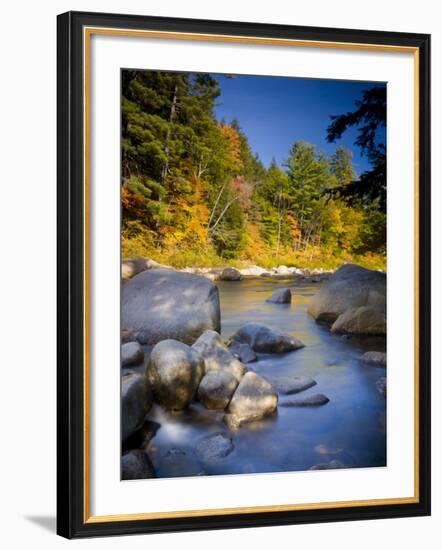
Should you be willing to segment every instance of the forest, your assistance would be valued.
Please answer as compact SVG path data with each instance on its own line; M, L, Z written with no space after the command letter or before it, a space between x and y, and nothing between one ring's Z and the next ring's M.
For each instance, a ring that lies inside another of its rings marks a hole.
M223 99L218 79L209 74L124 70L122 74L122 171L121 175L122 227L122 258L146 257L177 268L192 266L202 267L259 265L268 268L283 264L289 266L335 268L344 262L354 262L369 268L386 270L386 158L385 143L379 139L379 131L386 126L386 87L368 84L361 97L355 97L354 110L344 113L330 113L330 122L325 131L327 141L337 145L332 155L326 155L313 144L295 139L288 151L286 160L279 165L274 160L267 168L252 150L248 138L237 119L218 121L215 115L216 102ZM349 128L357 129L355 145L370 161L370 168L357 177L351 151L339 145L339 140Z

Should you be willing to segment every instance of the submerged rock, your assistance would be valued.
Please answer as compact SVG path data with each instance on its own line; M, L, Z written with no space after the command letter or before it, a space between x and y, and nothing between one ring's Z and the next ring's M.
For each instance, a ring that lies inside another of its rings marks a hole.
M231 340L229 344L229 349L232 354L236 357L243 363L245 364L257 361L257 357L256 354L251 347L247 344L243 343L233 340Z
M219 371L211 370L203 378L198 389L198 399L207 409L224 409L228 404L238 384L238 380L230 372L224 371Z
M311 378L307 377L279 377L275 378L267 376L265 377L272 385L279 394L286 395L292 394L299 393L308 389L316 385L318 383Z
M387 393L387 382L386 377L380 377L376 382L376 387L378 391L382 396L386 397Z
M265 379L253 372L247 372L241 381L234 394L227 409L228 413L225 418L226 423L233 429L238 428L242 423L258 420L272 413L276 410L278 402L278 396L272 385Z
M232 340L242 343L248 344L255 352L270 353L281 353L296 350L305 347L303 343L295 337L270 328L258 323L250 322L244 325L233 335Z
M134 373L129 373L122 376L121 396L122 430L122 440L124 441L138 430L144 422L146 414L148 413L152 405L152 394L149 382L145 375Z
M321 394L315 394L310 396L302 398L291 399L287 399L279 402L279 406L286 407L312 407L321 406L326 404L330 401L325 395Z
M172 448L167 451L161 458L157 467L158 475L163 478L178 477L199 476L206 475L202 465L194 453L190 449Z
M154 468L147 454L142 449L136 449L123 454L121 461L121 480L128 480L141 479L156 478Z
M206 329L220 330L220 313L219 296L217 287L205 277L169 270L155 269L142 272L131 279L123 285L122 294L122 326L135 332L137 340L143 344L153 345L165 339L175 339L191 345Z
M386 353L384 352L374 351L370 351L368 352L367 352L362 355L361 360L365 363L375 366L384 367L386 367Z
M333 324L330 330L335 333L353 334L360 335L386 335L386 318L385 313L370 306L362 306L357 308L349 309L340 315Z
M355 264L345 264L338 269L322 286L319 292L313 299L308 307L308 311L317 321L332 324L345 311L363 306L369 306L380 312L386 313L386 274L382 272L369 270Z
M225 458L235 449L231 437L224 433L218 433L216 434L205 437L199 441L196 447L196 452L199 458L204 462L210 462L216 460L220 460Z
M319 463L311 467L310 466L310 470L320 470L335 469L339 469L347 467L340 461L335 459L328 462L325 462Z
M241 272L237 269L232 267L228 267L224 269L223 270L219 276L219 280L224 281L240 281L242 278Z
M156 344L152 351L146 373L152 385L155 400L168 409L179 410L185 408L194 398L199 384L204 373L204 362L202 357L195 349L175 340L168 339Z
M137 365L143 362L144 358L144 354L143 350L141 346L138 342L130 342L122 345L121 350L121 358L122 368Z
M239 383L246 371L244 366L231 352L226 346L217 332L209 330L203 333L193 345L192 347L201 354L204 360L205 372L216 371L226 371L233 375Z
M288 304L292 302L291 301L292 296L290 288L282 288L278 289L274 292L272 294L266 301L272 303L284 304Z

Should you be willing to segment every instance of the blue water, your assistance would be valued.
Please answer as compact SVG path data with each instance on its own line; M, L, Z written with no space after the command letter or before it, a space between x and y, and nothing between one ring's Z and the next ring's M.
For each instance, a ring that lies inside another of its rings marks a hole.
M386 402L376 389L376 381L385 374L385 369L364 365L360 360L362 353L370 350L385 351L385 338L349 338L331 334L328 328L317 324L307 313L307 304L318 291L321 284L294 283L292 279L251 278L238 282L217 282L220 293L223 337L228 339L244 322L255 321L292 334L304 342L305 348L282 355L259 355L259 361L248 365L252 370L269 378L283 376L307 376L316 380L317 385L295 396L299 398L321 392L331 400L322 407L279 407L275 416L242 427L231 433L222 420L223 412L207 410L196 402L186 411L172 413L155 406L150 414L150 418L162 424L147 450L159 477L168 475L162 466L162 460L169 449L183 448L192 455L194 447L201 438L214 433L223 432L232 438L235 450L225 458L204 465L204 471L207 475L307 470L316 465L337 461L342 468L386 466ZM276 287L292 287L292 305L279 305L266 303L266 299Z

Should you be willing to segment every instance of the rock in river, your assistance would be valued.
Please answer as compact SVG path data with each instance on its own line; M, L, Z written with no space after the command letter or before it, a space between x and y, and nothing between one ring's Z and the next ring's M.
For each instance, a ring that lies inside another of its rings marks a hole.
M231 340L229 344L229 349L233 355L237 357L241 362L246 364L257 361L257 357L256 354L251 347L247 344L239 342L235 340Z
M307 377L280 377L272 378L274 377L264 376L272 385L278 393L284 395L288 395L302 392L316 385L318 383L311 378Z
M202 461L204 463L222 459L226 457L233 451L234 447L231 437L224 433L218 433L203 438L199 441L196 447L196 452L198 456Z
M363 335L386 335L386 317L384 312L370 306L361 306L357 308L348 309L338 317L331 327L332 332L337 333Z
M226 371L232 374L239 383L246 370L244 366L229 350L225 345L217 332L210 330L203 333L193 345L192 347L201 354L204 360L205 372L216 371Z
M281 353L299 349L305 345L296 338L289 335L254 322L249 322L244 325L233 335L232 340L242 343L247 343L255 352L270 353Z
M382 396L386 397L387 393L387 384L386 377L380 377L376 382L376 387L378 391Z
M170 270L156 269L142 272L131 279L123 285L122 296L122 326L135 332L139 343L152 345L166 339L175 339L191 345L206 329L220 330L220 308L218 290L216 286L205 277Z
M144 354L143 350L141 346L138 342L130 342L122 345L121 350L121 358L122 368L140 364L144 359Z
M194 398L199 384L204 373L204 362L202 357L195 349L175 340L168 339L156 344L152 351L146 373L152 385L155 400L168 409L177 410L184 409Z
M121 463L121 479L126 480L141 479L154 478L155 474L153 466L147 454L141 449L129 451L122 456Z
M343 313L349 309L358 308L362 306L369 306L380 312L386 313L386 274L382 272L369 270L355 264L345 264L338 269L323 285L308 307L308 311L317 321L332 324Z
M280 288L273 292L272 295L265 301L272 303L284 304L288 304L292 302L291 301L292 296L290 288Z
M133 373L129 373L122 376L121 398L122 402L122 437L123 441L136 432L142 426L146 415L149 411L152 405L152 394L150 386L145 375Z
M319 463L311 467L310 470L319 470L338 469L344 468L346 467L341 461L334 459L332 461Z
M203 378L198 389L198 399L207 409L224 409L228 404L238 384L238 380L230 372L226 371L212 370L207 373Z
M287 399L283 401L280 401L279 406L286 407L312 407L321 406L326 404L330 401L325 395L321 394L315 394L310 396L302 398L291 399Z
M384 352L374 351L370 351L365 353L364 353L361 358L362 361L367 364L374 366L382 367L386 367L386 353Z
M226 422L231 429L236 429L243 423L260 419L272 413L276 410L278 402L278 396L272 385L262 377L253 372L248 372L244 376L236 390L227 409L228 413L225 418Z
M201 476L206 474L200 462L194 453L190 449L171 448L160 459L158 466L158 476L163 478L174 477Z
M238 281L242 279L242 277L241 272L237 269L232 267L228 267L224 269L223 270L219 276L220 281Z

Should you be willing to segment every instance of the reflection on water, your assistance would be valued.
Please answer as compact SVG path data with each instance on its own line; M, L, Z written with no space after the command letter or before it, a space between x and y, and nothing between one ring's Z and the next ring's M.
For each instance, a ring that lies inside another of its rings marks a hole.
M331 401L323 407L280 407L273 417L241 427L240 431L230 432L222 420L223 412L209 411L195 403L189 410L176 413L167 412L156 405L149 416L162 425L149 446L149 452L159 476L168 476L167 471L162 471L161 459L169 449L187 449L192 456L192 450L202 437L222 431L231 436L234 444L234 451L225 458L204 465L204 472L210 475L221 474L306 470L312 467L370 467L386 465L386 401L378 392L375 385L377 379L385 374L385 369L363 365L359 359L362 353L371 350L385 350L385 338L348 338L331 334L327 327L316 324L306 311L308 303L319 289L319 285L297 283L290 280L256 278L235 282L217 282L220 292L222 319L222 336L226 338L233 334L241 325L249 321L259 322L294 335L306 344L305 348L282 355L259 355L259 361L247 366L265 377L306 376L316 380L317 385L298 395L303 397L323 392ZM292 305L279 305L266 303L266 299L276 287L292 287Z

